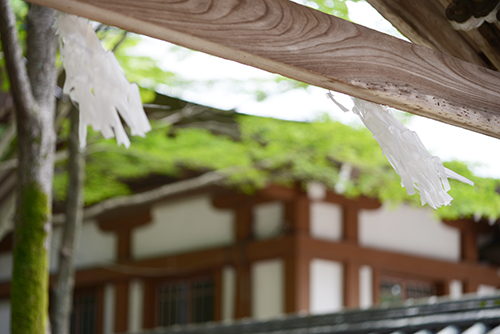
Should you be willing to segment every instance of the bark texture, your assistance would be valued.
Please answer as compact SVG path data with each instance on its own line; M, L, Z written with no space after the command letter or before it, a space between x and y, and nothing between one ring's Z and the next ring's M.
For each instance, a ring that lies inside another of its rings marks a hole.
M53 25L53 10L35 5L31 6L28 15L27 72L25 67L18 41L15 18L9 0L0 0L0 33L15 106L18 138L18 154L17 185L13 261L13 270L11 290L11 334L40 334L48 332L48 253L50 242L51 220L51 197L55 136L53 124L54 116L54 90L56 81L55 58L55 35Z
M79 124L79 114L75 107L70 111L71 129L69 141L69 164L68 169L69 175L69 179L67 195L65 206L65 215L66 219L64 227L63 237L59 255L59 267L53 294L52 309L52 334L68 334L70 331L70 321L74 283L74 253L76 248L83 217L83 185L85 166L84 155L80 148L78 132Z

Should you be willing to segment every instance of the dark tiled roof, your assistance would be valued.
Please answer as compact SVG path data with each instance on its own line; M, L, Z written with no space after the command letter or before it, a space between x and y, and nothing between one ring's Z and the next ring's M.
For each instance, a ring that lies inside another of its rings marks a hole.
M229 324L208 323L203 325L177 326L162 329L158 328L146 333L165 334L181 334L185 333L196 334L234 334L238 333L271 334L331 334L335 333L348 334L415 334L486 334L500 334L500 294L486 297L469 296L459 300L441 299L430 299L393 307L378 307L365 310L351 310L331 314L311 316L292 316L281 319L266 321L244 320Z

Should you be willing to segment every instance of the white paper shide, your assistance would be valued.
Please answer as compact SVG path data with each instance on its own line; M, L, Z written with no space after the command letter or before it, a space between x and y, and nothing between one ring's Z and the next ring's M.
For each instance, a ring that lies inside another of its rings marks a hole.
M379 144L383 152L397 173L401 178L402 184L406 189L408 194L412 195L418 192L421 197L422 206L427 203L435 209L443 205L449 205L453 198L448 193L450 186L448 178L452 178L474 186L473 182L445 167L439 157L430 155L415 132L410 130L399 121L387 107L359 99L353 97L354 105L353 112L358 115L363 123L372 133L374 138ZM338 105L330 92L326 95ZM344 106L342 110L347 111Z
M79 137L82 148L86 145L87 126L91 125L95 131L100 131L107 140L115 136L118 143L128 148L130 145L130 141L121 123L120 116L130 128L132 135L144 136L151 128L142 106L138 85L129 83L113 53L104 51L92 27L86 19L62 13L58 13L56 20L56 25L59 37L61 57L66 71L66 79L63 89L63 93L69 96L74 103L78 105L80 112L80 122Z

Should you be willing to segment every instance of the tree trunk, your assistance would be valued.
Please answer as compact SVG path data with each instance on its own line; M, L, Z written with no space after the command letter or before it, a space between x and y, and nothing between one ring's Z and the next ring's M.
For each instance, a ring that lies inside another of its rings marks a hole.
M70 328L70 320L72 305L72 299L74 284L74 252L76 247L76 243L79 239L79 231L81 227L83 216L83 184L85 165L84 156L80 148L78 131L79 125L79 111L72 107L70 114L71 122L71 129L69 141L69 164L68 168L69 176L69 181L65 206L65 216L66 218L59 257L59 267L54 290L52 305L52 334L69 334Z
M10 6L9 0L0 0L0 33L15 106L18 138L18 152L17 187L13 259L13 270L11 290L11 334L39 334L46 333L48 329L48 258L50 243L51 221L51 200L55 135L53 126L54 114L54 90L56 81L55 58L55 40L53 10L38 6L32 5L28 13L27 66L27 73L18 43L15 17Z

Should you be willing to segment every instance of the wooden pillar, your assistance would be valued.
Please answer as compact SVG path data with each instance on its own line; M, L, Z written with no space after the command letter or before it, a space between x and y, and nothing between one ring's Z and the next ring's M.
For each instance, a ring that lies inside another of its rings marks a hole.
M222 319L222 268L217 268L214 273L214 317L214 321L220 322Z
M295 217L294 222L294 229L297 236L310 236L310 201L306 193L300 193L297 197L294 202L294 213Z
M244 265L238 265L236 268L236 276L237 280L236 285L236 292L235 319L239 319L247 317L251 317L252 310L251 309L251 285L250 264Z
M114 332L119 333L128 331L128 325L129 293L129 282L127 281L115 283L115 313Z
M465 280L467 281L463 281L463 293L473 293L477 292L479 284L477 281L471 280Z
M479 259L479 255L477 243L477 234L475 230L471 227L472 228L465 228L460 231L461 237L461 256L462 260L476 263Z
M98 221L100 229L107 232L114 232L116 235L118 240L117 244L116 253L118 262L130 260L132 253L132 236L133 230L137 227L150 223L152 219L149 206L144 208L136 208L134 212L129 208L121 210L116 210L98 218Z
M143 307L143 329L151 329L156 327L156 321L155 317L156 307L156 300L155 295L156 289L155 282L151 280L145 280L144 284Z
M451 280L449 280L447 279L437 283L436 286L436 295L439 296L449 296L451 292L450 289Z
M309 312L310 308L310 261L309 257L293 255L285 259L285 313Z
M354 243L358 243L358 216L359 212L358 208L349 205L343 207L343 237L344 241L346 241Z
M288 224L287 229L288 233L297 236L310 236L310 201L306 193L299 193L293 200L285 202L285 222Z
M252 232L253 212L253 207L251 201L246 201L236 206L235 211L235 215L234 230L236 242L239 243L250 240L252 238L253 230Z
M117 231L117 237L118 241L117 250L117 256L118 262L126 261L127 260L131 259L131 237L132 229L130 228L126 228L121 230Z
M360 279L359 275L360 265L356 263L350 262L346 262L344 265L344 306L347 308L358 308L359 306L360 296L359 291Z
M247 259L245 254L246 248L246 242L252 239L253 206L251 201L248 200L236 206L235 213L235 233L236 245L234 251L236 278L235 319L239 319L251 316L251 281L250 264Z
M285 280L284 284L285 292L285 313L309 312L310 308L310 257L304 254L299 241L301 237L306 237L310 235L310 200L306 193L298 191L296 196L291 200L286 202L285 220L289 225L289 229L288 233L293 235L297 241L295 245L293 253L284 258L285 266Z

